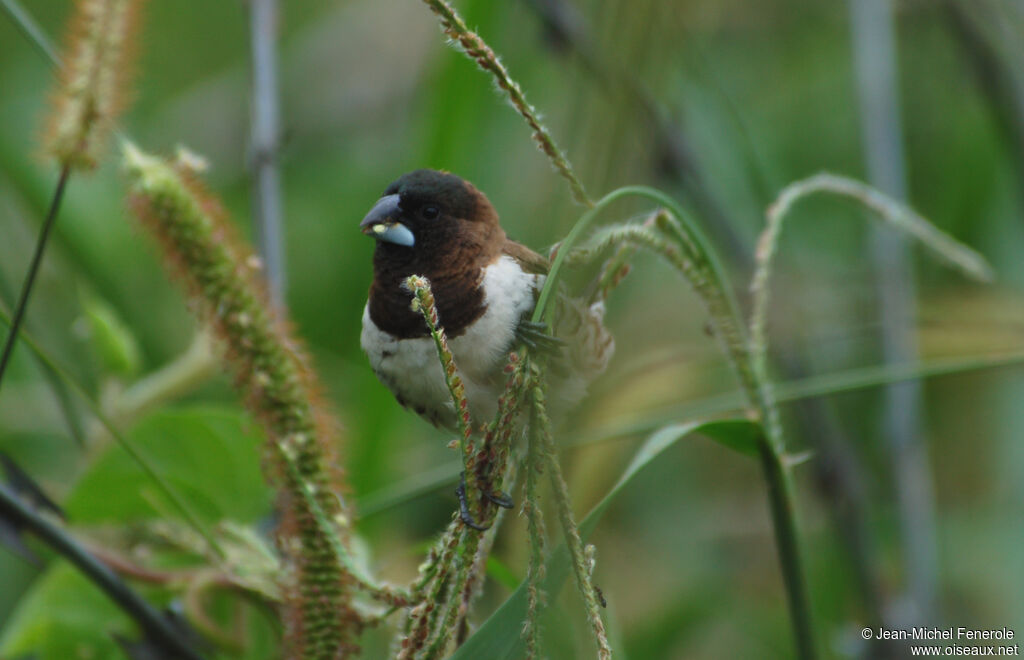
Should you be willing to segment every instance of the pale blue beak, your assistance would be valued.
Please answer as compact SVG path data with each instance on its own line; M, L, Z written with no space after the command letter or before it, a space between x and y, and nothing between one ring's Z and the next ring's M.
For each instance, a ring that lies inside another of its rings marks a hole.
M372 236L378 240L408 247L414 246L415 240L413 233L403 224L396 219L402 216L399 204L400 198L398 194L391 194L381 198L371 209L360 224L363 233Z

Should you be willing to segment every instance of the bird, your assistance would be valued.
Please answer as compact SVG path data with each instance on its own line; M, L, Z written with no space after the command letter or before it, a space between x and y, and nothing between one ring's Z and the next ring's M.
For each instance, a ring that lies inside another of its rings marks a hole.
M503 372L510 352L521 342L545 344L559 353L548 378L548 411L556 422L584 398L588 384L605 370L614 352L614 339L604 324L605 302L559 293L550 334L529 320L551 264L550 259L507 237L497 212L485 194L456 174L430 169L409 172L391 183L359 224L363 233L377 239L373 259L373 277L362 319L361 345L375 374L401 404L440 429L456 431L457 418L434 342L422 315L411 307L412 294L403 284L410 275L425 276L430 283L440 322L464 386L473 428L479 428L494 417L507 375Z

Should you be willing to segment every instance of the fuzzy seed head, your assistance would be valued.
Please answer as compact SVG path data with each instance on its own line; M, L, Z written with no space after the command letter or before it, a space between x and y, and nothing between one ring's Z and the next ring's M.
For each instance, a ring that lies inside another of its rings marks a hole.
M236 236L214 200L204 193L188 167L149 156L127 143L123 153L131 189L130 203L146 228L157 238L173 271L185 284L197 308L226 346L225 359L250 410L263 426L268 438L268 476L282 492L283 522L278 541L287 561L294 566L294 588L286 589L285 612L287 657L334 658L349 652L357 629L363 624L350 605L352 576L343 562L348 526L334 523L347 517L342 500L331 490L333 476L328 467L336 425L318 400L315 379L299 344L267 302L265 290L245 261L249 251Z
M103 147L117 115L123 109L137 29L137 19L141 0L78 0L65 50L46 141L47 152L64 166L82 170L94 168L102 154Z

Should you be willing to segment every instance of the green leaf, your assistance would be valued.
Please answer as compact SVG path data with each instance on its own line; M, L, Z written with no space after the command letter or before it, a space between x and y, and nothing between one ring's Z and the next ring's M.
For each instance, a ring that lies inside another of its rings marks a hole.
M33 586L21 600L5 626L0 641L0 657L17 657L22 654L30 654L39 660L65 660L71 658L118 658L125 657L110 634L115 632L130 638L137 636L134 625L104 593L65 561L57 561Z
M237 410L195 406L158 412L142 420L129 434L130 441L148 460L165 480L187 501L202 520L212 523L226 518L241 522L254 522L269 511L272 495L261 476L260 461L262 441L245 415ZM64 503L70 519L76 523L123 522L155 518L174 510L152 481L120 447L111 445L102 457L92 465Z
M620 492L650 463L678 441L694 434L703 435L725 446L747 453L745 448L762 433L760 425L747 420L739 419L704 423L687 423L670 425L653 433L635 454L633 460L615 485L589 513L579 526L581 537L585 540L593 531L601 517ZM451 660L470 660L478 658L490 658L498 660L523 657L524 643L520 634L526 614L527 598L527 583L523 582L486 622L452 655ZM562 542L553 552L546 563L546 575L543 586L545 593L556 594L571 571L568 549Z
M521 581L521 577L517 575L510 567L495 556L492 555L487 557L486 568L486 574L504 587L511 591L515 591L518 587Z
M731 419L709 424L710 430L702 430L698 432L721 445L738 452L753 457L757 457L759 450L759 440L763 432L760 425L744 419Z

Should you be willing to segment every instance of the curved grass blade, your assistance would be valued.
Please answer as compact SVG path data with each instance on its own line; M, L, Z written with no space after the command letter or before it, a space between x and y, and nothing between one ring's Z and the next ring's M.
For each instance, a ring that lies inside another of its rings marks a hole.
M885 364L840 371L775 384L776 402L790 403L812 398L877 387L899 382L1024 365L1024 352L939 359L903 364ZM581 436L570 435L559 442L562 447L597 444L650 432L674 420L742 412L744 405L743 393L736 391L703 397L652 411L648 419L641 421L616 422L612 420L602 426L602 431ZM461 462L451 461L358 498L355 502L361 520L446 487L456 479L461 468Z
M552 292L556 290L567 256L580 241L583 234L593 223L599 213L616 201L628 197L639 197L653 201L666 209L672 216L668 238L677 243L683 255L704 266L710 278L709 284L724 303L728 317L736 320L736 332L741 334L736 339L738 343L745 344L744 329L740 321L743 317L734 293L728 285L724 269L709 241L697 223L690 218L676 200L662 192L646 186L626 186L613 191L603 197L580 217L560 244L530 320L537 322L546 321L552 304Z
M994 279L994 272L982 255L943 232L904 204L859 181L827 173L821 173L806 179L792 183L783 190L767 211L767 222L759 238L755 255L756 267L751 284L753 307L749 323L749 330L753 367L759 382L768 383L767 363L768 339L765 326L770 297L769 283L780 234L785 220L795 203L811 195L825 192L853 199L873 211L883 220L894 228L915 238L928 248L933 256L978 281L989 282ZM770 387L765 390L771 403Z

